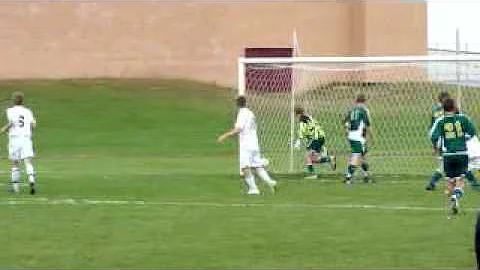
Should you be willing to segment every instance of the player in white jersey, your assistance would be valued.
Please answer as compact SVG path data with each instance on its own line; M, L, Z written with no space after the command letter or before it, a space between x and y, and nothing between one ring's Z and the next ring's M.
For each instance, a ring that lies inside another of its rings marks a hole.
M20 189L20 182L21 174L19 166L20 161L23 161L25 165L30 187L30 194L34 195L36 191L35 188L35 172L32 163L32 159L34 155L32 139L32 132L36 125L36 120L31 110L23 106L24 102L24 95L20 92L15 92L13 95L14 106L8 108L6 112L7 116L7 123L2 127L1 132L3 133L8 131L8 137L9 141L8 145L9 151L9 158L12 163L11 177L13 190L14 193L19 193Z
M240 169L248 188L248 195L258 195L260 193L255 181L255 177L253 171L254 170L259 177L268 184L274 193L278 182L271 179L264 167L265 163L261 156L260 151L256 128L255 117L252 111L246 107L246 98L240 95L236 100L238 108L239 108L236 122L234 128L218 137L217 142L222 142L227 138L239 134L239 155Z

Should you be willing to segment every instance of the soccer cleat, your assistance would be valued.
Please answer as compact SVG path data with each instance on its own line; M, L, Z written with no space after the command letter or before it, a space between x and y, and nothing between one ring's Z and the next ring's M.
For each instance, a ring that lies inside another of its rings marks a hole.
M260 195L260 192L257 190L250 190L252 191L248 191L247 195Z
M352 178L347 176L347 178L346 176L343 182L345 184L349 185L353 183L352 180Z
M332 171L335 171L337 166L336 157L334 154L332 157L331 155L331 159L330 163L331 165Z
M35 195L36 193L35 184L34 183L30 183L30 193L31 195Z
M344 177L343 183L348 184L352 184L353 182L352 183L353 178L352 180L353 176L352 175L347 173L346 175L345 173L345 179Z
M319 177L315 174L310 175L306 176L303 178L313 180L318 178Z
M435 186L430 183L425 187L425 190L429 191L433 191L437 188Z

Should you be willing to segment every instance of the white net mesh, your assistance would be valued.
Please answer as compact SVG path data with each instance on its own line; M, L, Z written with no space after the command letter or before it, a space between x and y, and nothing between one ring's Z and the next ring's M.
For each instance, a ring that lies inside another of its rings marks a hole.
M304 151L291 148L292 134L297 135L297 121L292 125L293 105L303 106L307 112L320 122L326 133L326 145L330 153L334 153L338 156L339 166L337 173L343 173L350 149L346 139L342 120L348 109L353 105L354 97L359 93L365 93L373 124L374 139L368 155L373 173L381 174L431 174L436 164L432 154L428 133L431 121L431 109L440 91L448 91L453 97L457 97L462 110L471 117L475 123L480 123L480 62L472 61L459 63L451 62L366 63L343 63L247 64L245 82L249 106L256 114L262 151L270 161L271 170L282 173L302 171ZM319 170L325 173L332 173L326 167Z

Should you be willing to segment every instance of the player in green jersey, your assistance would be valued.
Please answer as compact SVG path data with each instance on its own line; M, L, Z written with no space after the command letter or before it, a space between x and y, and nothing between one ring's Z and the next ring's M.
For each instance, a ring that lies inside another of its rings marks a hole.
M370 182L369 169L369 165L366 159L367 147L366 149L367 137L370 141L372 139L371 128L371 119L367 107L365 106L366 98L364 94L359 94L356 98L354 107L348 111L344 121L347 131L347 136L351 149L351 155L349 160L344 182L351 185L356 168L360 166L363 175L363 179L366 183Z
M302 141L306 142L305 167L305 171L309 174L305 177L311 179L316 179L317 175L315 171L314 164L327 163L331 163L332 170L336 170L336 157L333 155L329 155L325 146L325 133L318 122L314 118L309 115L307 115L302 107L295 107L295 114L299 120L298 138L295 144L296 149L300 147Z
M432 116L430 128L431 129L435 121L444 115L443 106L442 104L445 99L450 98L449 92L444 91L439 94L438 98L438 102L432 106ZM431 179L425 188L427 190L432 191L436 189L436 184L442 177L443 167L443 163L441 154L439 153L437 157L439 161L439 165L433 174ZM465 177L469 182L472 186L476 187L478 186L476 178L471 170L468 170ZM460 113L456 108L456 114ZM469 151L470 153L470 148ZM476 149L471 149L474 150Z
M446 175L447 179L449 195L449 204L454 214L458 213L459 201L464 193L464 178L468 170L468 164L467 141L476 135L476 129L474 125L466 115L460 113L456 113L457 110L454 99L448 98L443 101L444 115L436 120L430 132L430 136L435 154L441 152L443 159L444 171Z

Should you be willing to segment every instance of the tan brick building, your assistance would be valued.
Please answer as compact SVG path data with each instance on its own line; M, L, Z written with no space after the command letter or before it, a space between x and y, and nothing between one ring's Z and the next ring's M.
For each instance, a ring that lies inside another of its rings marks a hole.
M198 2L89 2L81 3L39 2L0 3L0 78L138 77L178 77L217 83L225 85L236 85L236 57L243 55L244 47L291 47L292 31L296 28L302 53L309 56L338 55L426 55L426 3L379 2L337 2Z

